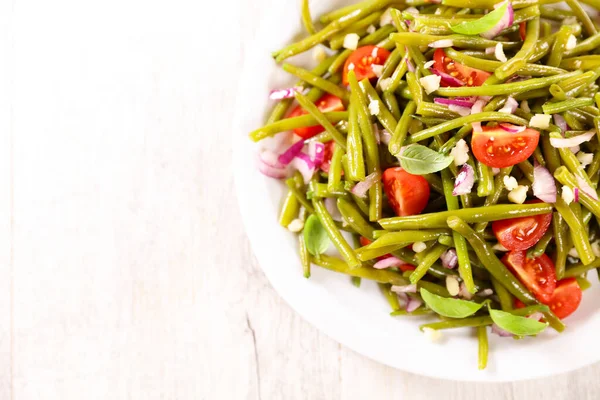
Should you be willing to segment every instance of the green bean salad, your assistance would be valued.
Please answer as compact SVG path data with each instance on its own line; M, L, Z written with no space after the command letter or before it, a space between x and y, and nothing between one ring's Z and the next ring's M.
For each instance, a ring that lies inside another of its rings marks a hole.
M306 36L271 54L283 70L297 78L295 86L273 90L269 95L275 106L264 126L250 133L252 141L266 143L259 152L258 169L269 177L285 181L287 189L279 218L280 225L298 234L298 249L305 279L315 266L350 276L356 287L365 279L377 282L395 317L430 316L432 321L419 327L430 339L436 340L444 329L473 329L479 344L479 370L487 367L489 334L519 338L535 336L550 328L562 333L566 326L563 321L579 308L590 269L600 271L600 204L597 190L600 173L600 95L597 82L600 76L599 0L560 2L553 0L367 0L328 12L314 20L307 0L303 0L301 13ZM308 51L317 66L310 70L296 66L290 58Z

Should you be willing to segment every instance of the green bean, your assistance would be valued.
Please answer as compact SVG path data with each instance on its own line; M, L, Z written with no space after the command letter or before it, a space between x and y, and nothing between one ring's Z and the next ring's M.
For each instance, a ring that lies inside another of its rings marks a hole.
M394 311L389 315L394 316L421 316L431 314L433 314L433 311L429 309L425 308L419 308L411 312L409 312L405 310L398 310Z
M597 31L594 24L586 12L578 1L574 0L565 0L565 1L571 9L573 13L581 23L589 37L597 34Z
M322 200L318 199L313 199L312 201L315 213L326 231L331 241L335 246L351 268L359 267L361 263L357 257L353 250L337 228L331 216L327 210Z
M491 168L482 163L478 161L476 164L477 166L478 181L477 194L480 197L486 197L490 195L494 190L494 180Z
M497 0L442 0L443 5L455 7L459 8L482 9L493 9L494 5L497 4ZM539 4L539 0L515 0L511 2L514 9L518 9L530 6Z
M460 117L459 114L451 110L446 106L430 102L422 101L417 108L417 113L423 116L428 117L435 117L442 118L446 120Z
M541 135L541 141L544 157L546 161L546 166L552 174L561 165L561 161L560 156L558 150L551 145L549 135Z
M441 87L436 91L438 95L449 97L468 96L479 96L512 95L547 87L554 83L560 82L566 79L581 74L577 71L573 71L565 74L556 75L538 78L533 78L523 82L514 82L488 86L472 87Z
M404 56L404 49L397 46L391 53L387 60L384 63L381 75L378 80L378 86L380 89L381 80L391 77L394 72L397 68L401 61Z
M393 92L385 91L387 92L383 92L383 97L382 99L385 104L386 107L390 112L395 120L397 120L401 117L401 113L397 99L394 93Z
M510 311L510 313L516 316L528 316L533 314L537 312L545 313L550 311L549 307L545 305L541 304L537 304L539 305L533 305L517 309Z
M338 85L324 79L306 70L296 66L286 63L282 66L285 71L294 75L305 82L311 85L340 98L346 101L348 100L348 93Z
M438 193L443 194L443 185L441 180L440 177L435 174L424 174L426 175L422 175L424 179L426 179L430 186L434 191Z
M526 160L516 165L530 182L533 182L534 178L533 171L533 165L528 161Z
M311 265L310 256L305 242L304 235L300 234L299 237L299 250L301 263L303 271L303 276L308 279L311 275Z
M329 47L333 50L339 50L343 45L346 35L355 33L361 36L364 34L369 26L372 25L378 24L382 14L382 12L377 12L371 14L349 26L342 31L338 33L330 39L329 43Z
M391 309L392 307L392 312L395 312L400 310L401 308L399 303L397 294L391 291L391 286L387 284L385 284L379 283L378 285L380 290L390 305Z
M359 84L360 87L370 103L375 102L379 104L379 111L376 115L377 118L384 127L386 129L390 132L394 132L396 128L397 122L391 112L387 109L377 93L367 78L364 78Z
M324 127L326 131L330 134L338 145L344 150L346 150L346 139L341 132L338 131L321 111L317 107L314 103L313 103L307 98L299 92L295 92L295 97L298 102L302 108L310 114L318 123Z
M394 71L390 78L391 82L387 86L385 91L394 92L398 89L404 77L408 70L409 56L407 52L403 57L400 63Z
M312 35L316 32L316 30L313 24L309 6L309 1L307 0L302 0L302 13L301 11L302 21L304 26L307 32Z
M557 67L561 64L562 59L563 55L566 50L566 45L569 38L572 34L572 30L570 25L563 25L557 33L555 41L550 52L550 55L546 63L548 66Z
M272 54L276 62L280 62L288 58L306 51L311 48L323 42L342 30L363 18L385 7L390 4L390 0L371 0L364 3L363 7L359 8L347 15L342 16L332 22L320 31L295 43L291 44Z
M564 274L564 278L578 277L585 274L589 271L600 267L600 258L596 258L594 261L586 265L582 263L578 263L566 269Z
M411 283L414 284L423 278L429 269L441 256L447 249L447 246L438 243L433 246L433 248L427 252L417 267L412 273L409 278Z
M334 145L334 149L330 164L328 176L327 189L330 192L334 192L339 185L341 181L342 165L342 157L344 154L344 150L336 143Z
M408 133L408 128L412 120L412 116L416 109L416 104L414 101L410 101L406 106L399 121L391 139L388 145L388 148L391 154L395 156L398 156L401 149Z
M561 113L565 111L580 107L594 104L593 98L581 98L573 99L569 99L564 101L556 102L549 102L545 103L542 107L545 114L554 114Z
M508 312L512 310L513 306L514 299L511 293L502 285L498 281L492 277L491 280L493 287L494 291L498 297L502 310Z
M474 122L493 121L498 122L508 122L517 125L528 125L528 121L511 114L496 112L482 112L454 119L430 128L423 130L412 135L409 141L411 143L416 143L420 141L443 133L455 129L462 127L467 124L470 124ZM453 88L444 88L447 89L455 89Z
M539 257L544 254L546 253L547 246L548 246L550 242L553 238L553 232L552 230L548 230L542 237L534 247L532 253L533 257Z
M533 53L535 45L539 38L540 22L539 18L537 18L527 23L526 37L520 50L515 55L515 56L506 62L495 71L494 74L499 80L504 80L515 73L526 64L528 57Z
M587 172L588 176L592 181L592 177L597 174L597 173L600 169L600 152L596 152L593 159L592 163L587 167Z
M490 316L478 316L474 317L471 317L459 319L451 319L444 321L434 323L424 324L419 327L422 331L426 328L435 329L433 330L451 329L467 327L476 327L492 325L493 322Z
M568 50L564 53L564 57L573 57L585 53L590 52L597 48L600 44L600 33L597 33L578 43L573 49Z
M358 112L356 104L351 103L349 107L349 118L347 142L348 170L348 174L349 178L355 181L361 181L365 179L365 165L363 151L363 146L358 119Z
M574 15L572 11L565 10L544 6L540 6L540 15L544 18L553 20L557 21L561 21L564 19Z
M287 227L292 221L298 217L300 206L299 202L297 198L291 190L289 190L284 200L281 211L279 220L279 224L284 227Z
M412 72L408 72L406 75L406 80L410 91L412 96L412 100L416 103L417 107L423 100L423 92L422 88L418 82L416 75Z
M563 185L568 186L572 190L579 186L576 179L574 175L571 174L565 166L561 166L555 171L554 175L555 179ZM579 202L583 205L589 210L598 218L600 218L600 203L584 191L580 189L579 198Z
M445 40L451 40L454 46L462 48L483 50L490 47L495 47L497 43L502 43L505 49L513 49L519 46L519 42L500 42L479 37L462 35L449 35L443 36L429 35L413 32L398 32L390 35L390 39L402 45L415 46L427 46L436 41Z
M499 68L503 63L498 61L482 59L470 56L462 52L457 51L449 47L446 51L447 56L456 61L467 66L489 72L493 72ZM515 74L527 76L549 76L567 73L564 69L545 65L533 64L528 63L520 67Z
M390 270L385 269L379 270L368 267L351 267L344 261L338 258L322 254L319 258L311 257L311 262L316 265L329 270L374 281L377 282L401 286L409 283L400 273Z
M563 226L564 224L564 220L558 211L553 214L553 230L556 249L555 258L555 268L557 279L561 280L564 276L567 257L569 250L568 245L568 241L566 237L566 232Z
M356 252L358 259L362 261L367 261L387 255L398 251L412 244L412 242L405 242L385 247L375 248L371 248L367 246L357 249Z
M558 85L557 84L554 84L550 85L549 90L550 93L554 98L555 99L559 101L563 101L567 99L567 95L563 89Z
M424 280L420 280L417 284L418 289L424 288L432 293L442 297L452 297L449 293L446 287Z
M486 326L477 326L478 346L478 366L479 370L483 370L486 368L488 361L488 357L489 347L488 342L487 331Z
M452 136L444 145L440 147L439 151L445 154L449 153L456 144L462 139L469 135L472 131L472 124L467 124L459 129L457 133Z
M600 55L595 55L591 55L581 56L570 58L566 58L561 60L560 67L571 70L576 69L588 70L600 67Z
M577 176L585 181L588 185L592 186L592 183L589 178L587 174L579 161L576 156L569 148L559 148L558 150L561 157L563 163L571 173ZM553 132L550 134L550 138L560 138L560 134Z
M373 238L373 227L364 218L360 211L351 202L347 200L342 198L337 198L337 206L345 222L353 229L362 236L370 240L374 239Z
M449 235L450 231L447 229L437 229L433 230L406 230L399 232L390 232L383 235L368 246L370 249L374 249L384 247L406 243L423 242L434 240L443 235Z
M582 262L586 265L594 261L595 257L592 250L591 245L588 239L587 235L583 235L584 229L582 222L575 214L572 209L568 206L560 196L557 196L555 207L564 219L569 227L570 232L570 236Z
M271 123L250 133L250 139L256 142L281 132L292 130L298 128L314 126L320 123L313 115L304 115L296 117L289 118ZM347 110L342 112L327 112L321 114L331 123L336 123L340 121L349 119Z

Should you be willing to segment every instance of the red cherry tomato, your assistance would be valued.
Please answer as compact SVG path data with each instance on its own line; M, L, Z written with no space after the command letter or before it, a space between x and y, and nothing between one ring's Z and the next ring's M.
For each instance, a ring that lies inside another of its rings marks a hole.
M334 149L333 147L335 142L332 139L331 141L324 143L323 161L320 166L320 169L326 173L330 172L329 171L329 170Z
M492 223L492 229L497 239L503 247L509 250L526 250L532 247L541 239L548 229L552 221L552 213L526 217L522 217L496 221ZM526 203L537 203L540 201L530 201Z
M526 22L521 22L519 25L519 32L521 40L523 40L524 42L526 35Z
M331 94L326 94L315 102L319 110L323 112L344 111L345 109L344 105L341 99ZM326 130L320 125L316 125L316 126L297 128L294 131L297 135L304 139L308 139ZM296 106L289 115L289 118L307 114L307 112L299 106Z
M541 302L546 303L550 301L556 287L556 281L555 268L551 259L544 254L536 258L527 258L526 251L511 251L502 258L502 261L515 275L535 296Z
M389 168L384 172L383 177L384 190L388 198L390 205L398 216L406 216L419 214L426 207L429 200L430 192L430 188L428 183L422 176L410 174L399 167Z
M357 80L360 81L366 78L371 79L378 77L373 70L373 65L383 65L391 53L386 49L371 45L367 46L359 47L349 56L345 63L343 70L343 84L348 86L348 73L350 69L350 65L353 65L353 71L355 72Z
M538 144L540 135L538 131L527 128L522 132L516 133L512 133L504 130L498 127L491 127L487 126L482 128L482 132L473 132L471 144L474 156L482 163L490 167L501 168L512 166L524 161L532 155Z
M491 73L466 66L459 63L453 60L445 54L444 49L438 48L434 53L434 68L439 71L447 74L463 82L467 86L481 86L491 75Z
M525 308L526 306L523 302L516 298L514 300L514 308L517 309Z
M403 272L415 270L416 268L415 266L408 264L404 264L399 266L399 269ZM366 246L372 243L373 242L366 238L361 236L359 239L360 243L362 246ZM377 260L382 260L390 257L394 257L390 254L388 254L377 258Z
M572 314L580 305L582 298L582 291L578 283L575 278L569 278L559 281L555 290L550 300L546 303L558 318L563 319Z

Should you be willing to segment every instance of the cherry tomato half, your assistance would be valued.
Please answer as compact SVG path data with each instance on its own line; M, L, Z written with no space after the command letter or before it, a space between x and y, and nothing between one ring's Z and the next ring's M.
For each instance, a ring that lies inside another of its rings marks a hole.
M416 267L412 265L408 264L403 264L398 267L402 272L411 271L416 269ZM362 236L359 239L360 243L362 246L366 246L372 243L372 241ZM391 254L387 254L385 255L377 258L377 260L382 260L393 256Z
M497 239L503 247L509 250L526 250L532 247L541 239L548 229L552 221L552 212L546 214L495 221L492 224L492 229ZM529 203L536 203L539 201L530 201Z
M434 53L434 68L439 71L447 74L463 82L467 86L481 86L491 75L491 73L463 65L453 60L445 54L444 49L438 48Z
M521 40L523 40L524 42L526 35L526 22L521 22L519 25L519 32Z
M398 216L406 216L419 214L426 207L429 200L430 192L430 188L428 183L422 176L410 174L399 167L389 168L384 172L383 177L384 190L388 198L390 205Z
M558 318L563 319L572 314L580 305L582 298L582 291L578 283L575 278L567 278L558 282L555 290L550 300L546 303Z
M315 102L319 110L323 112L344 111L345 108L341 99L331 94L326 94ZM316 125L316 126L297 128L294 131L297 135L304 139L308 139L326 130L320 125ZM308 114L302 107L298 106L293 109L289 116L290 118Z
M343 70L343 84L348 86L348 74L350 65L353 65L353 71L355 72L357 80L360 81L366 78L371 79L378 77L373 70L373 65L383 65L391 53L388 50L372 45L367 46L359 47L349 56L345 63Z
M533 129L527 128L523 131L518 133L511 133L499 127L494 127L486 126L479 132L473 132L471 144L474 156L482 163L490 167L497 168L502 168L515 165L525 160L531 156L538 145L540 133Z
M555 268L551 259L545 254L536 258L527 258L526 251L511 251L504 256L501 260L516 276L534 295L540 302L547 303L551 299L556 287L556 281Z

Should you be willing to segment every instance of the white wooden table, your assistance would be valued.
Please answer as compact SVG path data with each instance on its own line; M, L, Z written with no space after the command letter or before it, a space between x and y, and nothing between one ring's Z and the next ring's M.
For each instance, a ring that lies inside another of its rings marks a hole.
M334 342L301 319L271 288L252 254L241 225L232 183L230 138L238 74L261 19L275 1L149 0L0 0L0 183L5 189L0 196L0 336L0 400L70 399L380 399L598 399L600 366L550 379L516 384L494 385L451 383L403 373L375 363Z

